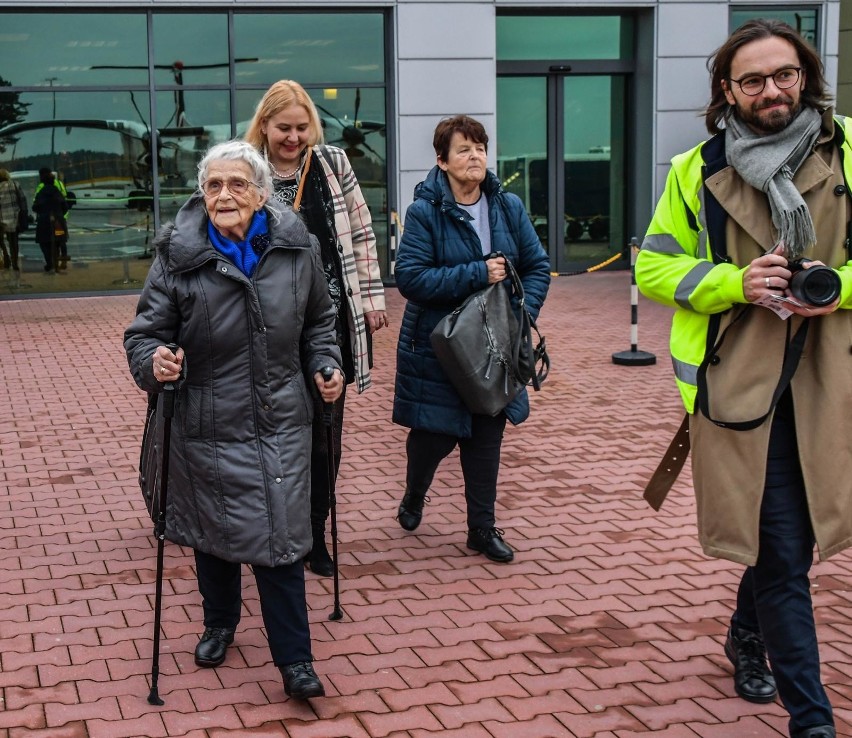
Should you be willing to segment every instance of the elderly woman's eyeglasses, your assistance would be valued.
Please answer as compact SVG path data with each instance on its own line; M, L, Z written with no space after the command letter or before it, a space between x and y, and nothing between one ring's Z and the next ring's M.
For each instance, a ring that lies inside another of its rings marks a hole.
M729 78L729 81L737 83L743 93L749 96L755 96L763 92L766 84L766 80L771 78L774 84L777 89L787 89L792 87L798 82L800 75L801 67L787 67L767 75L759 75L755 74L747 75L739 79Z
M213 197L221 194L222 190L226 187L232 195L239 196L246 194L250 185L260 187L258 183L239 177L233 177L225 181L218 179L211 179L206 181L200 185L201 189L205 195Z

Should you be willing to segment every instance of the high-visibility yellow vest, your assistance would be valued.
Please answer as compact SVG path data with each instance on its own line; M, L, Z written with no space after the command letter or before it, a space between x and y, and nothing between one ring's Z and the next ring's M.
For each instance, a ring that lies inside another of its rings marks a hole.
M670 348L675 377L686 411L694 412L698 369L705 355L711 314L720 313L745 302L742 278L746 267L715 260L707 224L707 213L702 168L705 162L702 152L709 141L705 141L692 149L673 158L664 191L658 203L635 264L635 277L639 290L648 297L676 309L672 321ZM841 148L844 176L848 188L852 182L852 118L835 115L835 122L844 132Z

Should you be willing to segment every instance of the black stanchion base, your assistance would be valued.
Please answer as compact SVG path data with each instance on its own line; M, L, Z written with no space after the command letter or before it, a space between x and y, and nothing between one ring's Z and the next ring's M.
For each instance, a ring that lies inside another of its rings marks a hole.
M620 365L625 365L644 366L656 364L656 356L648 352L637 350L629 350L612 354L612 363Z

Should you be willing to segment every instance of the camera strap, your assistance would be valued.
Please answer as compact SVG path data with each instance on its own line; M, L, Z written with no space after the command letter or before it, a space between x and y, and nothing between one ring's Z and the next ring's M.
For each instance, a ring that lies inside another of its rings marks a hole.
M753 308L749 305L726 327L714 345L706 354L698 369L697 376L697 391L696 402L698 409L706 418L719 427L737 431L753 430L763 424L770 415L792 380L803 352L809 325L809 318L805 318L791 339L791 323L786 324L786 341L780 376L767 411L759 417L745 421L723 421L713 418L710 412L710 401L707 383L707 367L717 365L720 361L718 354L729 329Z

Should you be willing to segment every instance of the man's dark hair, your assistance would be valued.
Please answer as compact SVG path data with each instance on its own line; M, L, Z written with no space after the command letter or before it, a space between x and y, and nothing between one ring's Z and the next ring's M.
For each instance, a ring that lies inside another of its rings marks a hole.
M50 184L54 181L54 177L50 168L46 167L39 168L39 179L44 185Z
M739 28L708 58L707 67L711 76L711 100L704 113L706 129L712 134L718 133L722 128L721 124L733 114L734 107L728 103L722 84L723 80L729 80L732 59L740 48L751 42L772 37L779 37L789 42L797 52L805 79L805 85L801 95L801 104L821 111L830 106L832 99L828 92L821 59L813 48L796 30L786 23L776 19L762 18L749 21Z
M440 121L435 130L433 138L433 145L436 155L443 161L447 161L452 137L457 132L475 143L484 144L487 152L488 136L483 125L472 117L465 115L459 115Z

